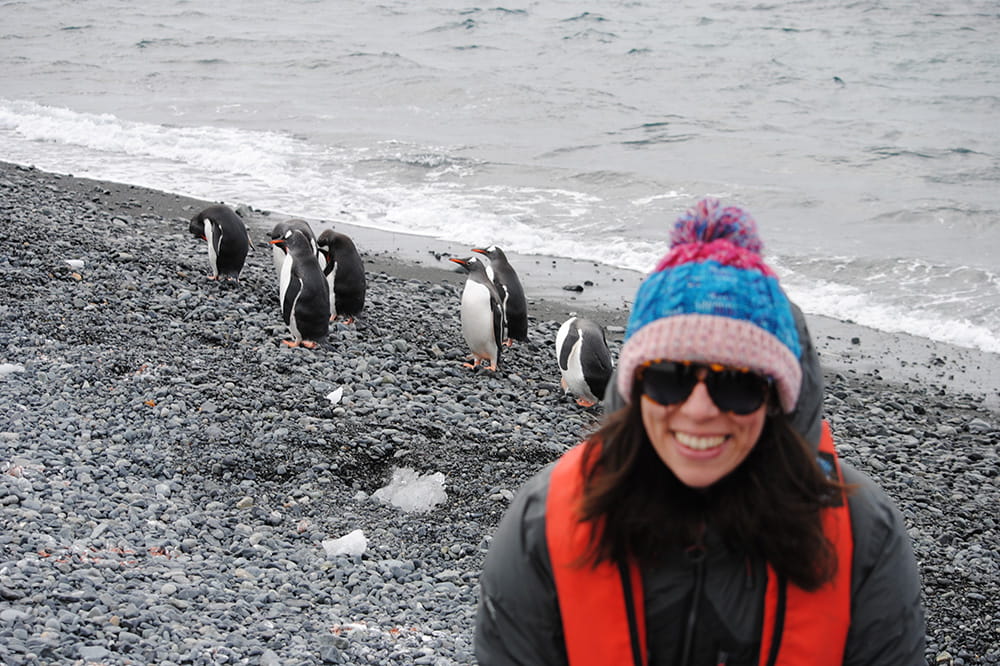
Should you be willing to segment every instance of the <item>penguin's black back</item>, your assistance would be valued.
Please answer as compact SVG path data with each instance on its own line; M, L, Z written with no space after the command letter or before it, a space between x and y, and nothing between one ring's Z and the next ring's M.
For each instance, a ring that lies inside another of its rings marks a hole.
M336 273L334 277L334 291L337 315L351 317L359 315L364 308L367 286L364 264L352 239L347 235L328 229L322 232L317 242L322 250L325 246L331 254L331 260L327 265L323 272L333 271L336 265Z
M584 345L580 354L580 360L584 378L592 394L598 398L602 398L613 370L613 364L603 327L590 320L581 318L575 323L579 331L578 335L583 335Z
M501 248L493 246L490 250L479 251L490 259L490 265L493 271L493 279L498 289L504 309L507 329L507 336L518 341L528 341L528 319L526 297L521 283L515 270L510 264Z

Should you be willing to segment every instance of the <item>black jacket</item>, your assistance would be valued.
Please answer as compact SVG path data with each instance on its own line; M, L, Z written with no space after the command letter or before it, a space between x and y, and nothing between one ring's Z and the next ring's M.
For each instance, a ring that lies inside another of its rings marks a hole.
M495 534L480 581L480 599L475 636L475 654L483 666L498 664L553 665L566 663L559 611L545 536L545 507L551 464L530 480L516 496ZM841 462L845 481L858 486L849 499L854 541L854 559L852 569L852 618L843 664L878 666L907 666L924 663L925 626L921 603L919 573L902 517L887 496L864 475ZM745 557L728 551L711 536L705 545L705 591L694 628L694 665L715 665L724 652L729 666L757 663L765 581L762 561L748 566ZM643 570L643 579L651 666L674 663L683 639L694 582L694 564L680 551L653 570Z

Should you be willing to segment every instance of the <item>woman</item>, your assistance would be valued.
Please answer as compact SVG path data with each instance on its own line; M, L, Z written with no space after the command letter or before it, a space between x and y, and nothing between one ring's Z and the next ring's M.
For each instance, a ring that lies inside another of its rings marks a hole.
M607 417L598 432L529 481L514 500L497 531L483 570L475 650L481 664L879 664L923 663L924 625L916 561L899 512L871 480L837 460L827 427L816 449L791 426L788 417L799 401L805 355L793 311L772 270L762 261L754 222L744 211L705 199L678 220L672 236L672 248L638 290L618 363L617 388L626 404Z

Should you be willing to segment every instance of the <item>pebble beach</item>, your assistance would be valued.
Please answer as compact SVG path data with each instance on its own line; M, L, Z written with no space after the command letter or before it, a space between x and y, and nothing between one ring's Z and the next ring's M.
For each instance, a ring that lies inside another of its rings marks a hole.
M458 325L463 279L441 257L457 250L428 241L404 254L385 249L366 236L356 239L369 272L366 312L353 325L335 324L320 349L287 348L267 230L288 216L240 202L255 246L238 285L209 281L205 245L188 233L188 220L209 202L129 185L88 180L0 162L0 664L25 664L472 664L478 576L495 527L520 484L597 426L600 408L583 409L561 390L553 346L558 325L573 311L608 325L613 355L617 355L627 312L561 288L589 278L580 267L533 290L534 269L522 277L530 297L529 341L505 350L498 373L462 367L467 350ZM834 322L812 330L827 373L825 407L841 456L874 478L896 502L905 517L921 569L928 626L927 664L1000 664L1000 439L995 356L943 355ZM400 506L380 491L406 475L436 482L444 497L429 507ZM363 545L340 554L330 544L352 533Z

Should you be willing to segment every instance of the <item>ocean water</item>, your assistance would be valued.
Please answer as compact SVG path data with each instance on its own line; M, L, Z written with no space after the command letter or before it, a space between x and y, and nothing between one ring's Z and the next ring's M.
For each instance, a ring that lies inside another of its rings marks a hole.
M131 183L330 222L339 222L479 245L494 243L517 253L571 257L645 273L665 251L670 224L691 203L708 194L746 208L757 218L767 257L804 311L1000 354L1000 20L996 1L843 2L804 0L760 2L519 0L487 5L450 1L200 0L0 0L0 158L58 172Z

